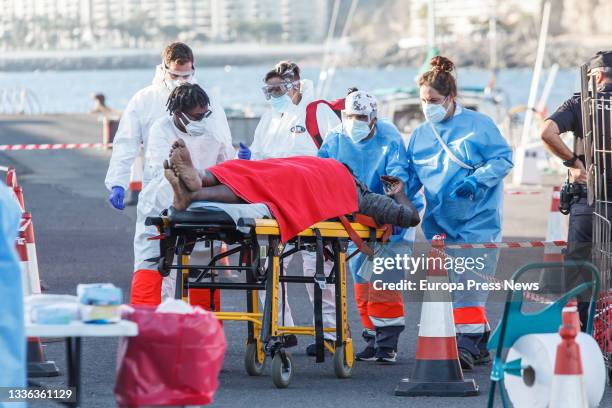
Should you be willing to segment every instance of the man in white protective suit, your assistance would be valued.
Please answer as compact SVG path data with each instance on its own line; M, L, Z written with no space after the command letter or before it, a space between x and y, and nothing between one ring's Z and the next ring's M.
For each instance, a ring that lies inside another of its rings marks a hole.
M132 282L131 297L131 304L159 304L163 298L173 297L175 286L174 270L169 277L162 279L157 269L157 263L151 260L159 257L159 242L150 238L159 234L154 226L145 226L144 221L148 217L158 216L162 210L171 206L173 199L173 191L163 173L163 162L168 159L172 146L176 143L186 146L189 151L195 168L200 171L233 157L235 152L232 146L230 133L225 115L220 115L222 109L198 84L183 84L173 90L167 102L167 115L157 120L151 127L145 156L146 170L151 179L141 193L138 205L138 242L135 242L135 274ZM210 307L209 290L194 290L189 293L190 302L208 308Z
M264 78L265 85L263 91L266 98L270 103L270 108L263 115L255 131L253 142L250 147L240 144L238 155L239 159L256 160L275 158L284 158L303 155L316 157L318 148L306 127L307 117L307 106L315 101L312 81L300 78L300 68L293 62L281 61L274 69L268 72ZM331 130L340 124L340 119L328 105L321 103L316 106L315 113L320 135L324 137ZM325 328L335 328L335 293L333 285L327 285L322 294L322 302L323 324ZM314 276L316 269L316 256L314 252L302 251L304 276ZM284 320L286 326L294 326L291 309L286 299L285 289L285 308L279 307L279 318ZM297 344L296 336L286 336L285 346L290 347ZM328 276L333 266L332 261L326 261L324 265L325 276ZM311 303L314 298L314 289L312 284L306 284ZM315 355L316 348L313 343L307 347L307 354ZM335 334L327 331L324 335L326 340L335 341ZM289 264L293 256L284 259L285 265ZM266 294L261 291L262 302Z

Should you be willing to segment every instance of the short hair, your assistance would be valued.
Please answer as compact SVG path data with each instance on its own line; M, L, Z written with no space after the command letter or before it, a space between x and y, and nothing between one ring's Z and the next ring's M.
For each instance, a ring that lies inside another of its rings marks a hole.
M193 65L194 61L194 57L191 48L184 43L180 42L174 42L167 45L164 49L162 53L162 61L167 68L173 62L182 65L189 63Z
M266 82L270 79L275 78L280 78L284 80L289 80L293 81L300 80L300 73L301 71L299 67L295 62L287 61L280 61L275 67L275 68L267 72L264 78L264 82Z
M202 107L210 105L210 100L207 94L199 85L195 84L185 83L175 88L171 93L166 104L167 108L167 111L173 114L178 111L185 112L197 107Z

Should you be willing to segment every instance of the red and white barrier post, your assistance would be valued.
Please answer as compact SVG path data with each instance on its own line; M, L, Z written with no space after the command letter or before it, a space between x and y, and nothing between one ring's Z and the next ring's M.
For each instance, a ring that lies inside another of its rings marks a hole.
M16 241L16 249L20 258L23 292L24 297L41 293L41 289L32 218L30 213L25 211L25 202L22 189L18 184L15 169L8 169L6 179L7 185L13 189L16 199L19 204L22 211L22 217L19 235ZM48 361L45 356L42 344L39 337L28 337L27 342L27 367L28 377L50 377L59 376L60 373L54 361Z
M565 241L567 237L567 229L565 224L564 215L559 211L560 197L560 187L556 186L553 189L547 227L546 241L550 242L555 241ZM540 282L541 286L547 291L555 293L561 293L565 291L565 274L563 270L555 269L544 269L541 273ZM545 247L543 260L546 262L564 262L563 247Z
M557 348L554 373L551 390L549 408L588 408L589 405L584 382L582 362L581 359L580 346L576 341L576 337L579 331L579 326L575 325L578 318L578 311L565 310L562 315L562 325L558 333L562 339Z

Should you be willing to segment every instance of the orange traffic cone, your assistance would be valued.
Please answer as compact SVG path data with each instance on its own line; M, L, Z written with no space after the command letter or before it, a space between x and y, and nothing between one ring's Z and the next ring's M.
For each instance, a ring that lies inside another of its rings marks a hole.
M453 397L478 395L480 389L473 379L464 379L458 356L458 352L452 306L449 291L427 291L424 295L422 307L416 354L416 363L411 377L401 380L395 391L396 396L446 396ZM428 266L434 264L427 271L427 283L447 284L449 281L443 258L444 243L443 238L434 237L428 261Z
M22 270L22 283L24 287L24 295L41 294L37 263L35 266L29 257L30 251L28 240L33 238L33 230L31 226L31 219L26 217L27 213L23 213L22 222L28 223L22 237L18 238L16 245L17 251L20 257ZM27 363L28 377L50 377L59 376L60 373L54 361L48 361L45 356L42 344L39 337L29 337L27 340ZM28 235L28 228L31 232Z
M136 158L132 166L131 170L130 181L124 202L125 206L136 205L137 203L139 194L142 189L142 185L144 166L144 159L142 150Z
M549 408L588 408L589 405L584 384L580 347L575 340L580 328L576 324L578 317L578 312L569 310L563 312L562 316L563 322L558 334L563 338L557 348L554 375L552 382L550 401Z
M18 185L16 176L16 172L14 168L8 168L6 176L6 185L9 187L15 187Z

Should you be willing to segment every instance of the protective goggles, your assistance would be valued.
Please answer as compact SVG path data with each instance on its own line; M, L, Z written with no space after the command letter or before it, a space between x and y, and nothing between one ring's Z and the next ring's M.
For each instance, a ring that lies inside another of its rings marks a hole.
M179 79L187 81L191 79L195 73L195 69L192 68L190 71L178 71L169 69L168 67L164 65L164 70L170 77L170 79L175 80Z
M266 85L262 87L262 90L267 101L272 97L279 97L284 95L290 90L299 87L299 81L287 81L278 84L270 85Z

